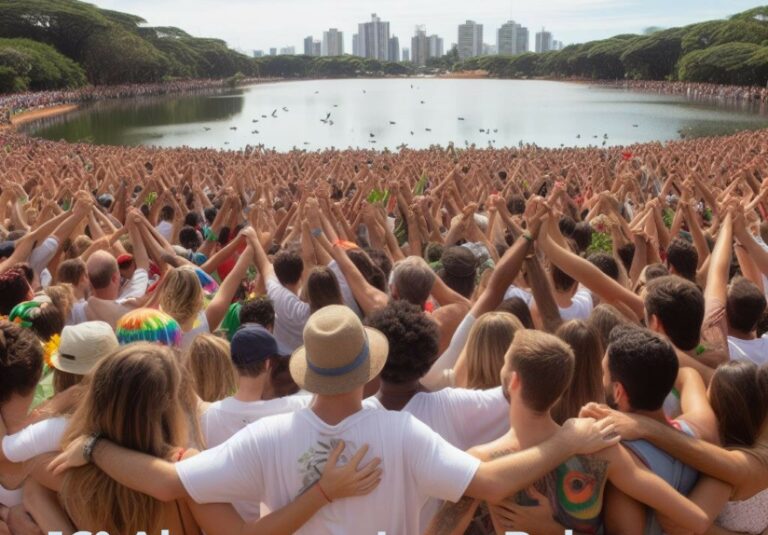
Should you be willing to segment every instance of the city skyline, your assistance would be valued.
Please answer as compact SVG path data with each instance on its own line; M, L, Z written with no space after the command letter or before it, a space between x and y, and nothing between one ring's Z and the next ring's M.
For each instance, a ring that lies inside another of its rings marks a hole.
M250 55L255 50L267 51L271 48L293 48L303 51L303 41L308 35L322 41L322 32L334 27L344 34L343 51L349 54L352 50L352 37L361 21L369 20L370 14L375 13L391 23L390 34L399 38L401 46L410 41L416 26L427 25L430 32L444 39L446 53L457 40L457 26L469 19L484 26L485 44L496 46L496 32L507 20L512 20L531 30L529 50L533 49L534 36L544 25L564 46L625 33L639 33L650 26L671 27L724 17L763 4L750 0L679 0L673 3L655 0L489 0L470 6L463 2L444 0L424 0L416 4L403 0L232 0L225 3L212 0L187 0L184 10L179 10L177 0L91 0L98 6L143 16L151 26L176 26L196 36L224 39L230 46Z

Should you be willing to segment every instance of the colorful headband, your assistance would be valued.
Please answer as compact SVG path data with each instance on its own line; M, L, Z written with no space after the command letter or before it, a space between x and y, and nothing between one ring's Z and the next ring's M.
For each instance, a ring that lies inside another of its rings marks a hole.
M146 308L142 308L131 312L123 316L117 323L115 333L121 346L136 342L144 342L157 343L171 347L177 347L181 345L183 333L177 321L170 316L158 310Z
M17 304L11 311L8 317L8 320L24 328L32 328L32 321L38 317L42 309L48 303L42 303L35 301L27 301Z

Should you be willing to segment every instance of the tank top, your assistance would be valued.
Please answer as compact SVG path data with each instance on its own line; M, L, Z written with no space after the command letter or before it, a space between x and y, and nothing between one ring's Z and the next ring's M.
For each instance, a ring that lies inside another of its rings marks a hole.
M645 440L621 442L622 444L639 458L648 469L663 479L679 492L687 496L693 489L698 480L698 472ZM663 535L663 531L654 512L649 510L646 515L646 522L645 535ZM679 420L669 422L673 427L689 436L695 437L695 433L686 422Z

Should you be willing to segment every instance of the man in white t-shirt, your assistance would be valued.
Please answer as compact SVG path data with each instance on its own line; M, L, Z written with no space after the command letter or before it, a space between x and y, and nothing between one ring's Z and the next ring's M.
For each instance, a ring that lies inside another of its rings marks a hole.
M242 326L233 336L230 347L231 357L237 376L237 390L234 395L208 405L201 417L201 424L206 443L209 448L217 446L248 425L264 417L298 410L307 407L311 400L311 396L293 396L264 400L263 396L270 378L270 371L276 359L288 359L287 352L280 349L276 340L266 328L258 324L250 323Z
M726 302L726 316L728 332L728 347L731 360L746 360L762 365L768 362L768 338L764 337L758 338L756 333L757 325L766 309L766 298L757 286L746 278L736 276L728 287Z
M485 464L452 446L408 413L362 409L363 386L381 371L387 354L387 339L374 329L366 329L349 308L333 304L314 313L304 331L305 345L292 354L290 372L299 386L317 395L309 408L293 413L265 418L245 428L222 445L175 464L123 448L98 437L80 437L56 463L59 470L86 463L83 452L107 474L128 487L165 501L188 496L201 504L244 501L265 504L271 511L283 507L317 483L329 453L341 439L353 450L369 444L368 456L382 458L382 483L368 495L330 502L297 532L303 534L375 534L383 531L392 534L418 534L420 510L430 496L455 502L464 494L494 502L528 485L574 454L592 452L616 443L609 425L591 420L571 420L554 437L535 448ZM346 451L341 462L350 459Z

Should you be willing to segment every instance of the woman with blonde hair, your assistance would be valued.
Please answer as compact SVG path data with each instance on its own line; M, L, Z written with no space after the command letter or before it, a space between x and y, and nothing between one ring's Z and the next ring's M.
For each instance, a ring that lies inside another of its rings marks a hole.
M358 470L358 466L367 449L362 447L345 467L336 467L336 461L344 448L341 443L332 452L319 482L287 506L255 522L246 524L229 504L197 504L190 499L163 502L118 484L93 464L78 463L78 467L63 471L58 459L49 465L50 485L59 492L61 503L76 529L112 533L155 533L162 529L187 535L206 534L272 534L293 532L330 501L350 496L367 494L379 484L380 472L375 461ZM60 458L84 455L82 436L100 436L126 448L175 462L197 453L186 449L188 442L187 420L181 403L184 370L171 350L158 344L133 343L102 360L95 370L85 399L72 418L63 441L65 452ZM50 526L39 523L42 530L62 531L62 525ZM38 518L37 511L31 510L33 517Z
M520 320L511 314L504 312L489 312L479 317L470 330L466 345L454 368L454 380L455 386L471 389L484 390L494 388L500 385L500 372L504 362L504 356L509 348L516 332L524 328Z
M230 358L230 350L229 343L224 339L208 334L203 334L196 337L185 353L184 362L191 375L197 395L205 402L214 402L225 398L233 394L236 389L235 373Z
M160 308L179 323L183 333L181 347L186 350L198 335L215 332L224 318L233 298L253 259L253 250L249 245L241 255L232 270L224 280L206 307L203 286L214 282L198 268L188 265L171 269L165 274L158 290Z

